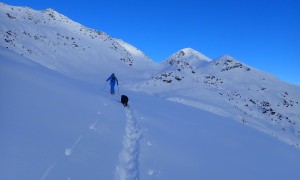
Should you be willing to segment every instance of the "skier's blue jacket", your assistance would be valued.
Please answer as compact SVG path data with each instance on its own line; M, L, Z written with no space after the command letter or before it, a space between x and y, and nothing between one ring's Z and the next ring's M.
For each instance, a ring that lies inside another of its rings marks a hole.
M111 92L113 95L115 91L114 88L116 82L118 86L118 80L114 74L114 73L105 81L109 81L110 80Z

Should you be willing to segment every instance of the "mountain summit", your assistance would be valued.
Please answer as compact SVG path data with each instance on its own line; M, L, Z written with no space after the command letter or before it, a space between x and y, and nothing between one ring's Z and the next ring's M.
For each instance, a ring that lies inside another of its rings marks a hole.
M177 64L182 64L189 65L194 67L198 67L202 65L200 64L206 63L212 61L212 60L203 54L191 48L184 48L173 54L165 60L168 63L172 65Z

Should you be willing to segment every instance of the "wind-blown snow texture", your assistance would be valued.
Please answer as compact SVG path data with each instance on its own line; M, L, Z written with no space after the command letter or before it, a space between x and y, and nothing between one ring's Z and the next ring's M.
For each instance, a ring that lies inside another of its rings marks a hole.
M271 75L249 66L228 55L213 60L190 48L183 49L172 55L161 63L155 63L143 52L122 40L116 39L103 32L87 28L50 9L39 11L24 7L15 7L1 3L0 14L0 124L0 157L0 179L165 179L299 179L300 139L300 87L283 82ZM109 95L105 80L113 71L119 79L118 92L116 96ZM124 108L119 99L120 94L126 94L129 98L129 108Z

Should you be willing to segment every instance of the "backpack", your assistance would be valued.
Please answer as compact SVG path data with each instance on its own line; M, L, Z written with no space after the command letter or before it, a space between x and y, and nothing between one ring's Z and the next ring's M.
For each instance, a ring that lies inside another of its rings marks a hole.
M111 79L113 82L117 79L116 78L115 76L112 76Z

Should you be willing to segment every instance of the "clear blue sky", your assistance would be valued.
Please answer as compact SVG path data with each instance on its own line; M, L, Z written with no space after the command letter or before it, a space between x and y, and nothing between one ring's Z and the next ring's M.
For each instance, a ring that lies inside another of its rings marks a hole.
M245 63L261 70L268 72L285 81L295 84L300 85L300 0L250 0L186 0L182 1L170 0L153 0L149 1L137 0L95 0L91 1L75 0L71 1L59 0L4 0L3 2L10 5L27 6L37 10L42 10L47 8L51 8L75 21L80 23L90 28L106 32L113 37L121 39L131 44L140 49L155 61L162 61L170 55L183 48L190 47L204 54L213 59L223 55L228 54Z

